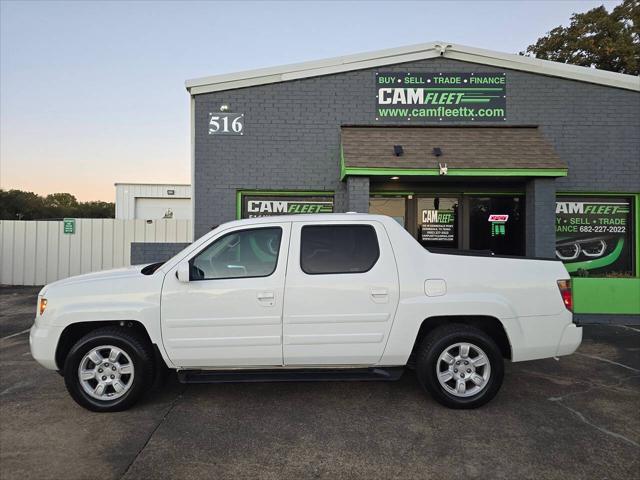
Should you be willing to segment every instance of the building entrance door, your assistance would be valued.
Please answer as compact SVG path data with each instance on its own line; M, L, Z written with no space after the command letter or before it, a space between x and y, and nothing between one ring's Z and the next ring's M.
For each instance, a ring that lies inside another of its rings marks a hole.
M369 213L387 215L392 217L407 229L423 247L432 250L446 249L479 250L490 251L497 255L509 255L520 256L525 255L525 227L524 196L515 194L494 194L490 195L453 193L445 194L426 194L407 194L403 197L379 196L371 196L369 203Z

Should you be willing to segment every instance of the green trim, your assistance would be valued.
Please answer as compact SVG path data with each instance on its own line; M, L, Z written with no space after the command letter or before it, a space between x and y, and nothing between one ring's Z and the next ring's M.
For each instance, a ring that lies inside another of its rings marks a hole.
M294 190L236 190L236 219L241 219L242 199L242 195L267 196L335 196L335 191L312 191L304 190L302 191Z
M370 196L372 195L385 196L392 196L411 195L415 195L415 192L401 191L370 191Z
M370 195L384 195L388 196L399 195L441 195L439 196L452 195L457 196L461 195L466 196L489 195L518 196L526 195L524 191L516 192L457 192L459 191L451 192L441 192L437 191L435 192L397 191L370 191Z
M534 177L560 177L567 176L567 169L545 169L527 168L502 169L480 168L476 169L470 168L462 168L458 169L449 167L447 177L456 176L470 176L493 177L497 176ZM439 169L399 169L382 167L378 168L358 167L344 167L344 155L341 152L341 180L344 180L345 176L350 175L379 176L440 176Z
M467 196L489 195L497 196L501 195L508 196L520 196L525 195L525 194L524 190L520 192L463 192L462 195Z
M624 245L624 239L620 237L613 251L609 254L603 257L595 259L572 263L565 263L565 267L570 274L581 269L587 270L601 268L609 265L615 262L619 257Z
M640 278L640 194L635 194L635 201L634 210L633 214L635 218L635 232L632 233L635 235L636 244L635 247L635 257L634 259L636 267L636 276Z
M640 278L585 278L576 277L572 278L573 287L574 313L605 314L640 314Z
M344 153L342 143L340 146L340 178L341 182L345 178L346 174L346 169L345 164Z

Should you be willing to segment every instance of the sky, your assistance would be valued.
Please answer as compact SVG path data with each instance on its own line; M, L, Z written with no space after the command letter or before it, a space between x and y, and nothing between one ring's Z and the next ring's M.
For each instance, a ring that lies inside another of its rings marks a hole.
M568 24L570 15L604 4L609 11L621 1L563 0L508 1L357 1L346 2L281 1L135 1L22 1L0 0L0 189L23 189L41 194L69 191L80 200L115 200L114 182L190 183L189 97L183 85L186 79L428 42L438 40L517 54L555 26Z

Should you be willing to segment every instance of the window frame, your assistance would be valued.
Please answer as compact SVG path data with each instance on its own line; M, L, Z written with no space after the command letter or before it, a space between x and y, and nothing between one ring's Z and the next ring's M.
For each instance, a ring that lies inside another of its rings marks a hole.
M255 227L233 230L223 233L211 241L188 260L190 266L189 273L189 282L210 281L233 280L256 278L264 278L272 276L278 268L280 256L280 252L282 247L282 239L285 231L281 225L271 225L265 226ZM196 258L209 248L215 243L230 235L265 229L276 229L280 230L280 239L273 269L269 274L261 275L242 276L196 279L192 278L192 273L191 269Z
M319 224L305 224L300 229L299 260L299 266L302 272L306 275L357 275L367 273L373 269L378 264L381 255L380 242L375 226L369 223L328 224ZM375 259L367 270L352 272L347 271L343 272L307 272L303 266L302 251L303 253L303 245L302 238L304 229L308 227L335 227L339 228L350 227L367 227L372 230L376 241L377 252Z

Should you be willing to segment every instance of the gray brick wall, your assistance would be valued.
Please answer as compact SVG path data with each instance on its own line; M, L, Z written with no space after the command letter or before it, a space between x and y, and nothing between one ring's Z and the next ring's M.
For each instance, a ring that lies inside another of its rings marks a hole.
M134 242L131 245L131 265L140 265L166 261L188 246L190 243L156 243Z
M555 258L555 212L556 190L555 180L551 178L538 178L529 181L526 186L525 195L525 219L526 251L527 255L549 258Z
M346 210L361 213L367 213L369 210L369 194L370 190L369 179L368 177L349 177L347 180L347 206Z
M236 191L240 189L315 190L336 191L336 211L362 208L364 199L354 183L353 193L348 192L348 183L339 180L340 125L375 125L375 68L301 80L198 95L195 102L195 166L194 193L196 238L210 230L212 226L235 218ZM554 145L558 153L569 164L569 176L555 181L557 191L640 191L640 93L517 71L508 71L507 104L507 121L494 123L500 125L539 125L543 133ZM440 58L380 68L385 71L480 72L501 72L505 70ZM222 103L228 104L231 111L245 113L245 136L208 136L208 113L218 111ZM543 251L553 236L552 228L536 233L535 242ZM549 218L547 212L539 218ZM541 235L549 237L543 242Z

